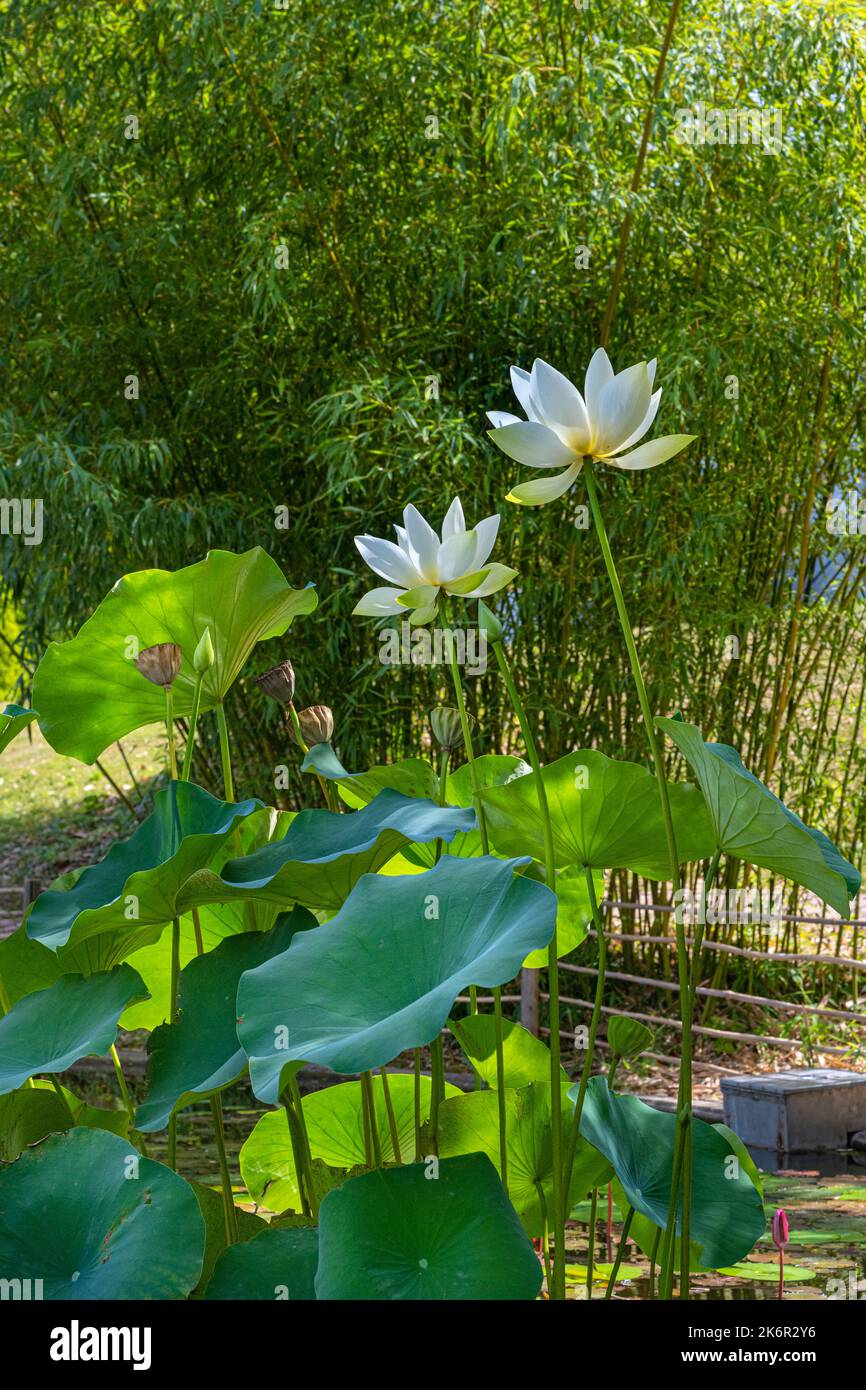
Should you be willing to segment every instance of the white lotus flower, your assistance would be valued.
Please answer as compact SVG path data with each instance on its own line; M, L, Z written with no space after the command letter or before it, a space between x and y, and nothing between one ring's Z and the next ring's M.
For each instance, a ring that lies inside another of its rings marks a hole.
M364 560L375 573L395 586L378 588L365 594L353 610L356 615L381 616L409 612L410 622L417 625L434 618L440 590L464 598L482 598L493 594L512 580L518 572L501 564L488 562L499 529L500 515L489 516L468 531L460 501L455 497L445 516L440 537L412 504L406 507L403 516L404 526L395 526L397 542L365 535L355 538L355 544Z
M542 360L536 358L531 373L516 367L511 368L512 387L528 419L503 412L487 412L492 426L489 437L512 459L531 467L565 471L513 487L507 500L527 505L541 505L562 496L574 483L587 457L627 470L652 468L676 454L697 436L675 435L654 439L627 453L646 433L656 417L662 390L652 391L656 361L639 363L616 374L604 349L595 351L586 373L583 396L566 377Z

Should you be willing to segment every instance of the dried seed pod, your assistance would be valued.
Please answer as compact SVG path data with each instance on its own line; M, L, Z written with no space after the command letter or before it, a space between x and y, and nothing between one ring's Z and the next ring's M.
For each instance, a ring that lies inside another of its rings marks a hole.
M332 710L328 707L321 705L316 705L305 709L298 712L298 722L303 740L310 747L320 743L331 742L334 730L334 720Z
M167 689L171 687L181 669L182 657L181 649L177 644L167 642L154 645L141 650L135 661L136 666L141 675L153 683Z
M256 682L265 694L283 706L290 704L293 698L295 689L295 677L291 661L287 659L278 665L256 677Z

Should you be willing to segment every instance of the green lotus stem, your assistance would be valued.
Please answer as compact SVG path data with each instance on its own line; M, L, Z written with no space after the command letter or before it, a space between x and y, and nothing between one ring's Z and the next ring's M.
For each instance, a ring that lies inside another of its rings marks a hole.
M172 1024L178 1023L179 1012L180 948L180 921L175 917L172 922L172 935L170 989L170 1005L169 1019ZM168 1165L176 1171L177 1116L175 1112L170 1116L168 1132Z
M564 1187L566 1195L570 1188L583 1108L590 1075L597 1034L600 1020L605 978L606 958L606 940L603 923L597 901L592 871L589 866L583 866L593 921L598 943L598 969L595 995L586 1050L568 1144L565 1166Z
M540 1181L536 1178L534 1182L539 1199L543 1218L542 1251L547 1287L549 1296L552 1286L552 1274L549 1249L549 1223L546 1199L543 1187Z
M620 1058L614 1054L609 1068L607 1076L608 1089L612 1091L615 1077L617 1071Z
M683 1157L680 1279L681 1297L687 1300L689 1296L691 1193L692 1189L692 1144L691 1123L685 1131ZM689 981L688 999L689 1031L692 1027L697 989L700 981L701 959L706 920L707 895L715 881L722 850L717 849L705 877L702 895L702 909L695 930Z
M438 1125L440 1102L444 1092L444 1054L441 1033L430 1042L431 1074L431 1105L429 1122L434 1154L438 1154Z
M368 1169L373 1167L372 1130L370 1115L369 1099L362 1074L360 1078L360 1088L362 1115L365 1161L365 1165Z
M591 1196L591 1204L588 1240L586 1283L586 1300L591 1302L594 1265L595 1237L596 1231L598 1188L593 1188Z
M228 733L223 703L219 703L216 707L216 712L218 727L221 759L223 775L225 800L230 803L234 801L234 793Z
M629 1205L622 1231L617 1253L603 1299L610 1300L623 1257L632 1220L635 1214L633 1206Z
M0 978L0 1016L4 1016L11 1010L11 1001L1 976Z
M291 1091L288 1086L283 1092L281 1098L286 1115L302 1211L302 1215L308 1218L312 1217L312 1210L307 1193L306 1170L305 1156L294 1112L294 1106Z
M381 1079L394 1159L397 1164L402 1164L402 1156L395 1114L386 1070L384 1066L380 1068Z
M168 744L170 776L172 780L177 780L177 766L173 725L173 699L172 686L165 686L166 708L165 718Z
M382 1154L376 1109L372 1071L367 1070L361 1074L361 1081L362 1091L365 1096L369 1115L370 1131L373 1165L377 1168L382 1168Z
M57 1078L56 1074L50 1074L49 1078L54 1089L62 1103L69 1118L71 1126L75 1127L76 1121L67 1096Z
M554 1287L552 1297L565 1299L565 1226L568 1183L563 1184L563 1143L562 1122L560 1016L558 970L558 937L555 929L548 948L548 1007L550 1031L551 1077L551 1137L553 1172ZM515 685L502 642L493 642L493 649L519 724L527 754L538 789L538 801L543 827L546 881L551 891L556 892L555 854L552 825L540 761L533 733L522 701Z
M661 1227L656 1227L656 1230L651 1251L649 1277L648 1299L653 1301L654 1295L654 1284L658 1247L662 1232Z
M313 1169L313 1161L304 1111L296 1072L289 1081L289 1088L293 1099L303 1156L306 1167L311 1207L313 1218L317 1217L318 1211L318 1199L316 1193Z
M181 774L181 780L189 781L198 718L200 707L202 685L204 672L197 673L189 722L188 733Z
M421 1155L421 1048L415 1048L414 1053L414 1114L415 1146L415 1162L420 1161Z
M209 1098L217 1147L221 1179L221 1192L223 1204L227 1244L231 1245L239 1241L239 1232L230 1176L224 1134L224 1118L220 1094L216 1094Z
M675 895L680 886L679 861L663 758L657 738L633 634L599 502L592 462L588 459L583 470L594 523L618 614L656 775L668 849L672 884ZM683 924L678 922L676 929L682 1032L682 1046L679 1082L678 1113L682 1118L677 1131L690 1125L692 1102L692 1039L688 997L689 963ZM671 1219L676 1221L678 1177L673 1176L670 1207ZM688 1281L686 1276L686 1297Z
M121 1097L123 1103L129 1119L130 1135L136 1134L135 1125L135 1112L122 1067L116 1044L111 1044L110 1052ZM143 1157L147 1157L147 1153L144 1139L141 1134L137 1134L135 1141Z

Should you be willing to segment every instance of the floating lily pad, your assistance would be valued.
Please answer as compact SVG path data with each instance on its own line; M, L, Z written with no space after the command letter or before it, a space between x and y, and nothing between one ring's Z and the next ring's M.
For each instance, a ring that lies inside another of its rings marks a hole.
M611 1161L630 1205L661 1228L666 1225L672 1177L676 1116L649 1107L635 1097L611 1093L604 1077L591 1077L587 1089L580 1132ZM694 1118L692 1122L692 1196L691 1231L703 1268L714 1269L735 1263L749 1253L766 1228L762 1199L728 1140L717 1128ZM574 1101L578 1089L575 1085L569 1094Z
M40 1282L41 1297L48 1300L184 1299L196 1283L201 1270L204 1247L204 1223L192 1187L168 1168L142 1156L126 1141L104 1131L77 1128L26 1151L16 1162L0 1170L0 1266L5 1276Z
M584 865L599 869L626 869L654 880L670 877L669 857L657 781L645 768L630 762L613 760L594 750L578 750L541 769L552 823L556 867ZM540 811L535 773L481 793L492 843L501 854L530 853L538 860L544 860L544 825ZM714 836L701 791L686 783L667 784L680 862L699 860L714 852Z
M718 1274L760 1282L764 1281L779 1284L779 1265L745 1260L728 1267L721 1267L716 1270ZM805 1282L816 1277L816 1271L806 1267L786 1263L783 1272L783 1283Z
M480 1153L377 1171L351 1179L324 1199L320 1209L320 1241L316 1293L319 1300L535 1300L543 1278L540 1264L490 1161Z
M809 889L847 918L850 900L860 891L860 875L822 832L808 827L745 767L737 751L729 745L705 743L698 728L682 720L660 718L655 721L683 753L699 781L711 817L717 846L730 856L775 872Z
M315 1279L318 1262L318 1229L284 1230L267 1229L245 1244L232 1246L220 1257L205 1295L206 1300L314 1301L316 1297Z
M118 1019L129 1001L146 993L140 977L126 964L113 971L85 977L71 975L63 976L47 989L24 996L0 1022L0 1094L13 1091L37 1072L62 1073L83 1056L105 1053L115 1041Z
M139 728L165 719L165 698L162 689L141 677L134 663L136 650L171 641L181 648L184 663L172 689L175 717L190 715L196 678L191 659L206 628L210 630L216 658L201 683L201 712L223 701L257 642L284 634L295 616L313 611L318 601L314 589L292 590L276 562L258 547L239 555L215 549L202 561L177 571L143 570L121 578L71 642L50 644L37 670L33 689L43 735L56 751L90 764L112 743Z
M295 933L317 926L314 916L298 906L270 931L245 933L226 938L216 949L193 960L180 973L179 1022L158 1027L150 1037L148 1049L148 1096L136 1111L136 1126L142 1132L147 1133L166 1128L173 1113L230 1085L246 1071L246 1056L238 1041L236 1027L237 984L244 972L287 950Z
M333 1168L347 1170L366 1164L361 1084L355 1081L333 1085L303 1096L302 1105L312 1156ZM251 1196L272 1211L300 1210L300 1198L286 1113L281 1109L263 1114L240 1151L240 1173ZM415 1076L389 1074L388 1081L397 1134L400 1162L411 1161L415 1154ZM383 1160L386 1164L396 1162L381 1077L374 1077L373 1094ZM431 1079L422 1075L420 1107L422 1126L430 1114ZM446 1096L460 1095L459 1089L446 1082Z
M489 988L512 980L529 950L541 947L553 933L556 897L542 885L514 874L526 860L462 859L444 858L437 867L422 875L393 878L367 875L358 883L339 914L313 932L298 936L288 951L242 976L238 993L238 1035L248 1055L253 1089L259 1098L274 1104L291 1074L304 1062L319 1062L338 1072L359 1072L384 1065L406 1049L424 1045L439 1033L456 996L472 983Z

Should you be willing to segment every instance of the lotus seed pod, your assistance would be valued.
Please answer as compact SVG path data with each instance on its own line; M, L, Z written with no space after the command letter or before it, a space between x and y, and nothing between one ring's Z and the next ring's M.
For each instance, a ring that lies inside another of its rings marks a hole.
M448 706L440 706L433 709L430 713L430 721L434 736L443 749L450 751L460 747L463 742L463 735L459 711L455 708Z
M209 627L206 627L195 649L193 660L193 667L198 674L203 674L213 665L215 658L215 651Z
M291 662L287 659L273 668L256 677L256 682L264 692L268 696L283 706L290 704L293 698L295 689L295 676Z
M298 722L303 740L310 747L320 743L331 742L334 730L334 719L331 709L322 705L316 705L305 709L298 712Z
M170 688L180 671L182 659L181 648L176 644L166 642L142 649L134 661L140 674L153 683L166 689Z
M482 600L478 602L478 622L479 628L492 643L502 642L503 630L502 625L499 619L487 606Z

